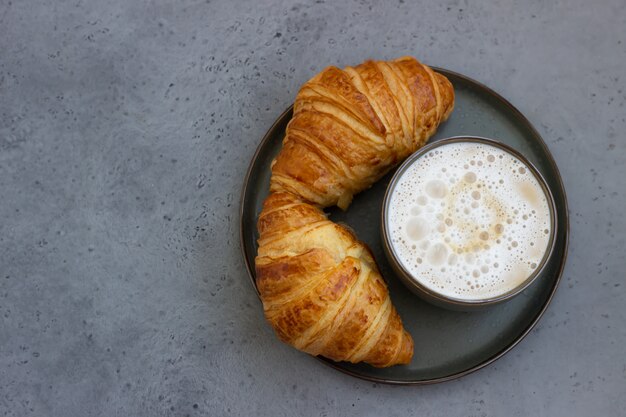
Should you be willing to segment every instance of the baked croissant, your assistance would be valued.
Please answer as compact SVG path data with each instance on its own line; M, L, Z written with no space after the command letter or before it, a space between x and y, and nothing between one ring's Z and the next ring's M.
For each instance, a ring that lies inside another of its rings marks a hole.
M413 353L413 342L410 335L404 330L400 318L391 302L387 289L369 249L344 227L328 220L320 209L289 193L274 193L267 198L258 222L260 235L258 256L256 260L257 285L262 298L266 317L273 326L280 339L307 353L324 356L337 361L364 362L380 367L409 362Z
M272 164L270 191L258 220L259 246L256 260L256 280L266 316L281 340L312 355L321 355L336 361L365 362L378 367L409 363L413 354L413 342L391 302L387 289L369 249L346 228L328 220L321 209L334 205L346 210L355 194L369 187L392 168L425 143L440 123L448 117L453 108L454 96L452 85L446 78L409 56L388 62L372 61L342 70L330 66L303 85L296 98L293 117L288 125L282 149Z
M345 210L351 202L353 195L368 188L396 165L423 145L442 121L446 120L453 108L454 92L451 84L446 78L410 57L404 57L390 62L368 61L360 65L343 69L328 67L303 85L295 100L293 117L288 125L282 149L272 165L270 192L288 191L322 207L337 206Z

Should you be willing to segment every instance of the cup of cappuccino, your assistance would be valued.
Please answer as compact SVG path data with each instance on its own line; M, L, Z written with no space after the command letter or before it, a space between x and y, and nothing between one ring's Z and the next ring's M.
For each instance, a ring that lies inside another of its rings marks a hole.
M459 310L472 310L505 301L520 293L534 282L544 268L554 248L557 224L554 199L545 181L537 169L522 155L511 147L491 139L475 137L454 137L429 144L412 155L399 167L389 185L384 199L381 224L384 250L392 266L407 287L427 301L443 307Z

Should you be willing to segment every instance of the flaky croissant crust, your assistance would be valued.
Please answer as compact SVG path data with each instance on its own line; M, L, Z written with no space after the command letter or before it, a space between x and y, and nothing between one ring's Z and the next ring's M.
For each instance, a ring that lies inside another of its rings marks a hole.
M258 220L259 246L256 263L256 278L266 317L282 341L313 355L321 355L337 361L364 362L380 367L409 363L413 354L413 339L404 329L400 318L391 302L386 285L368 248L344 227L328 220L321 208L336 205L346 210L355 194L369 187L392 168L425 143L440 123L448 117L453 108L454 94L451 83L445 78L409 56L388 62L371 61L341 70L335 67L327 68L304 84L296 98L293 117L288 126L282 149L272 164L270 191Z
M337 205L344 210L349 206L353 195L368 188L392 168L424 144L440 123L448 117L453 108L454 94L452 86L446 78L409 56L392 61L368 61L360 65L342 70L335 67L328 67L303 85L295 100L293 117L288 125L282 149L273 163L270 192L285 191L294 193L322 207Z
M280 339L312 355L321 355L337 361L344 360L354 362L364 361L376 366L387 366L398 363L407 363L412 356L413 344L411 337L403 328L399 317L391 303L387 289L369 249L345 228L327 219L321 210L289 193L273 193L266 200L258 223L260 232L259 251L256 263L257 283L263 302L266 317L273 326Z

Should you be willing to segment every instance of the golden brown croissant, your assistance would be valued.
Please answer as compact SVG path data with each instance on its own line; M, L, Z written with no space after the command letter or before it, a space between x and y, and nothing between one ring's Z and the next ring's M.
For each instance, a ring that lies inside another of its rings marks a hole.
M387 289L369 249L345 228L328 220L320 209L289 193L274 193L267 198L258 222L260 235L258 256L256 260L257 285L262 298L266 317L273 326L280 339L312 355L321 355L337 361L366 362L379 367L410 362L413 352L413 342L410 335L404 330L400 318L391 302Z
M343 70L330 66L303 85L295 100L293 117L288 126L282 149L273 163L270 192L285 191L293 193L323 207L337 205L344 210L349 206L353 195L371 186L394 166L423 145L452 110L454 101L454 92L451 84L446 78L410 57L403 57L391 62L368 61L360 65Z
M258 221L260 237L256 266L256 278L266 317L282 340L310 354L324 356L337 361L364 362L380 367L409 363L413 354L413 341L403 327L369 249L344 227L327 220L321 208L336 205L346 210L353 195L369 187L393 167L425 143L440 123L448 117L453 107L454 93L449 80L412 58L407 57L389 62L368 61L356 67L343 70L330 66L306 83L296 97L293 117L288 126L282 149L273 163L270 191Z

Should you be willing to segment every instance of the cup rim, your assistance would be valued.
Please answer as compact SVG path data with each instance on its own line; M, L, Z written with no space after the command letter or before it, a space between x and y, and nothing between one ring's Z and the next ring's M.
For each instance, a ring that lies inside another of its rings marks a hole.
M460 307L483 306L495 304L512 298L519 294L527 288L541 275L553 253L556 243L558 223L556 205L552 192L547 182L539 170L520 152L509 145L495 139L485 137L468 135L462 135L444 138L428 144L419 149L408 157L397 169L387 187L383 200L381 219L383 243L391 262L397 266L405 277L403 281L407 284L444 304L450 304ZM413 276L404 266L391 243L387 224L390 200L391 195L403 173L417 160L427 153L434 149L452 143L479 143L498 148L516 157L528 167L540 185L547 199L550 215L551 231L547 247L543 257L535 270L521 283L516 287L504 293L492 297L475 299L463 299L445 295L423 285L418 278Z

